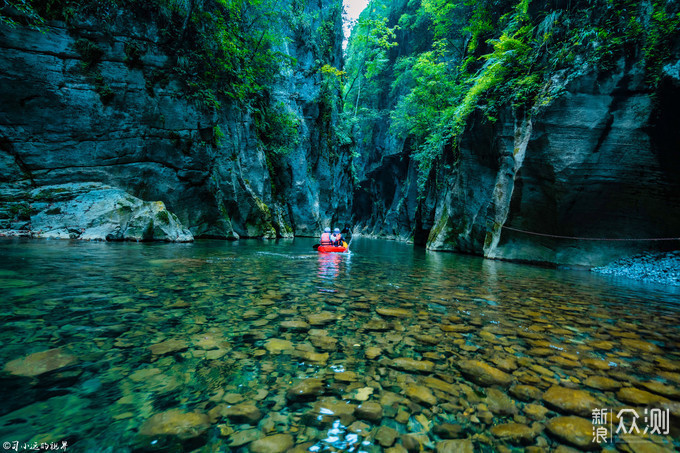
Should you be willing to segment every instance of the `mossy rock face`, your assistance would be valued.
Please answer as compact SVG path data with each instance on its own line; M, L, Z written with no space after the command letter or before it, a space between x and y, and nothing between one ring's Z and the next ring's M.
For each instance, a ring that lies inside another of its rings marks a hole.
M32 207L29 203L25 202L22 202L11 205L9 209L10 216L18 220L23 221L27 221L31 219L31 216L37 213L37 210Z
M79 55L81 56L83 63L86 68L90 68L96 65L100 62L103 55L104 55L104 51L93 41L85 38L82 38L75 42L75 48Z
M157 220L164 224L169 224L170 222L170 218L168 212L169 211L161 211L156 214L156 220Z

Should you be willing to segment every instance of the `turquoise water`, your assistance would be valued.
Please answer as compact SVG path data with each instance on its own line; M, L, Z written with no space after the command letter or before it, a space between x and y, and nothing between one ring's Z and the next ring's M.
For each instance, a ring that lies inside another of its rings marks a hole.
M592 409L638 408L643 431L643 410L659 409L669 414L668 429L657 429L653 436L612 434L602 446L671 449L678 446L680 391L680 292L660 286L644 285L580 272L545 269L451 254L427 252L402 243L361 239L352 242L352 254L320 254L312 250L312 238L276 241L199 241L193 244L154 244L0 240L0 298L2 304L0 442L66 444L69 451L286 451L378 451L422 448L443 451L522 451L530 445L547 452L563 445L589 449L575 433L565 435L560 428L575 415L591 424L579 426L584 432L592 429Z

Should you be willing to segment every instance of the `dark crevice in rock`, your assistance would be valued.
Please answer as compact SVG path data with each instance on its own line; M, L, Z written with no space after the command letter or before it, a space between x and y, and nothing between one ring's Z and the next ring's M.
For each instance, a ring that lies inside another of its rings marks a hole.
M610 112L606 118L604 126L601 132L597 142L593 150L593 153L598 153L603 143L604 143L612 129L612 126L614 122L614 117Z
M4 136L0 136L0 150L12 156L16 165L20 170L26 178L30 180L32 186L36 186L35 180L31 170L25 163L21 157L16 151L12 142L8 138Z

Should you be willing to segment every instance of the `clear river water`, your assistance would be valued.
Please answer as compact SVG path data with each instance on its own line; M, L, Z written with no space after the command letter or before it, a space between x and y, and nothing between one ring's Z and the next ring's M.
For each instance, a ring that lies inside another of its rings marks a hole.
M675 451L680 445L680 292L676 289L619 280L582 271L554 270L445 253L427 252L407 244L358 238L351 245L351 254L324 254L313 251L313 238L275 241L198 241L193 244L100 243L9 239L0 241L0 293L2 325L0 332L0 439L4 451L64 449L77 452L188 451L238 451L259 453L341 451L540 452L594 449L606 451Z

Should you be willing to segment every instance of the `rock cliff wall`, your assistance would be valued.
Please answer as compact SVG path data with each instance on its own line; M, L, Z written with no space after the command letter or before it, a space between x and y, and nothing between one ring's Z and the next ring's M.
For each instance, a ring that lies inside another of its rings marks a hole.
M613 68L570 74L568 81L555 74L555 83L563 85L562 94L546 106L527 112L506 108L492 124L480 112L471 114L457 149L446 148L419 199L416 188L417 164L410 158L415 146L390 134L388 124L356 142L368 170L362 176L355 196L354 211L358 231L366 235L409 240L426 245L430 249L478 254L491 258L581 266L601 265L619 257L643 251L678 248L678 241L624 241L620 239L653 238L677 238L680 234L680 133L675 125L680 124L680 112L674 108L680 98L680 44L672 44L672 61L663 68L661 83L655 90L645 81L644 64L639 54L622 57ZM576 240L554 236L613 239L609 240Z
M304 38L292 39L280 50L295 58L291 76L274 82L277 101L299 118L299 141L288 154L271 159L256 132L255 121L247 109L223 100L222 110L208 111L186 96L177 80L168 76L170 66L177 62L163 51L160 29L152 22L122 11L114 22L103 28L94 21L71 23L52 22L44 33L24 27L10 28L0 23L0 180L4 187L29 189L52 184L97 182L120 188L143 200L161 200L195 236L232 238L316 235L322 226L348 219L351 184L342 164L345 156L331 158L326 134L333 111L324 117L319 110L321 86L320 57ZM324 59L341 66L341 30L340 1L303 2L309 21L308 33L324 23L330 24L332 50ZM87 53L83 51L83 42L101 52L94 71L87 71ZM130 49L142 49L136 60L131 60ZM283 30L292 36L297 30Z

